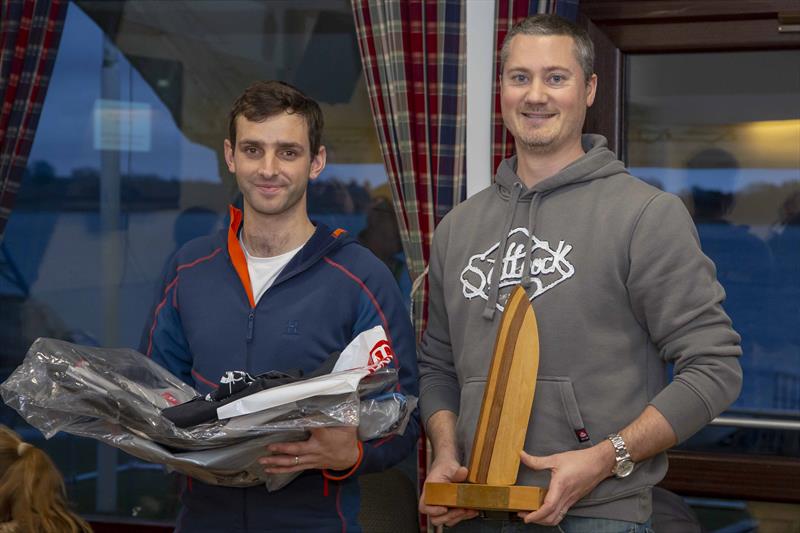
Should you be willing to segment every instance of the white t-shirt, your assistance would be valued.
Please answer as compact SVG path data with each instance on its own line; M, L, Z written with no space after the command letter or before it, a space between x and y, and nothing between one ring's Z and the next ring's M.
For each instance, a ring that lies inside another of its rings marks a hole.
M284 268L306 243L304 243L295 249L280 255L272 257L260 257L252 256L247 249L240 234L239 241L244 252L246 259L255 303L257 304L261 297L274 282Z

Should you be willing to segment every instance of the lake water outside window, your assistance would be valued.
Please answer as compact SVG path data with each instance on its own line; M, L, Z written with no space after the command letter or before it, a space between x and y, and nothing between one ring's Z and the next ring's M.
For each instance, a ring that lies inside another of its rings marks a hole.
M630 54L627 61L626 158L631 173L682 198L693 217L704 252L716 263L718 278L728 294L724 306L742 337L744 385L740 398L725 415L780 421L798 419L800 405L800 52L793 50L780 51L642 55ZM800 456L800 432L729 427L708 427L684 445L686 449L791 456Z
M0 381L19 364L32 340L43 335L89 345L137 347L165 263L179 245L223 226L229 202L236 199L235 181L225 166L221 147L227 131L227 114L234 99L252 80L282 78L321 102L326 124L323 142L328 148L328 168L308 189L311 218L355 234L391 268L406 295L410 289L386 177L370 111L349 1L341 0L187 2L135 1L70 2L55 67L22 186L0 247ZM177 509L177 481L158 466L147 464L90 440L59 435L47 442L4 405L1 420L44 448L53 456L67 479L69 497L81 513L170 522Z

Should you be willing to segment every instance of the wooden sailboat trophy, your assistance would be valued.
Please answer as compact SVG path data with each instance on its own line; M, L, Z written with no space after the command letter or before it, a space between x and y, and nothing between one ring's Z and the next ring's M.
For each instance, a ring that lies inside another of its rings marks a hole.
M525 291L521 286L517 286L508 299L498 331L469 463L469 475L466 483L425 483L425 504L494 511L532 511L541 507L546 491L543 487L515 485L525 438L532 410L539 364L539 345L537 324L535 314Z

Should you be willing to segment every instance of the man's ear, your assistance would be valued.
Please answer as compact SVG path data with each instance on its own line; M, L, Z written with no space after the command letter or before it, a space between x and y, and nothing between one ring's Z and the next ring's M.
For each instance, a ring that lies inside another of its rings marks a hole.
M598 80L597 74L592 74L591 78L587 81L587 89L586 104L587 108L592 106L595 99Z
M325 167L327 157L325 145L321 145L316 155L312 158L309 179L313 180L318 177Z
M233 147L229 139L224 139L224 155L227 166L229 171L235 174L235 165L233 151Z

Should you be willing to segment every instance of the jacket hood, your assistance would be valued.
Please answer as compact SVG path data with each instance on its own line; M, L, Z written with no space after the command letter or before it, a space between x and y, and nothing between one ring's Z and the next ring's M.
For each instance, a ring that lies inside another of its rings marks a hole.
M324 255L345 245L357 242L346 230L340 228L334 229L318 221L311 220L315 231L297 255L298 262L302 264L308 261L314 262ZM229 205L228 221L226 233L228 244L229 254L234 244L238 243L238 236L243 224L243 210L235 205ZM293 260L290 264L296 263Z
M604 136L593 134L586 134L581 137L585 155L576 160L554 175L543 180L531 188L527 188L517 175L517 159L516 155L502 161L495 176L495 182L502 197L508 198L515 183L519 183L523 188L519 199L528 199L536 193L546 193L566 185L600 179L628 171L607 146L607 141Z
M357 242L344 230L340 229L332 230L324 224L311 220L316 230L301 249L288 263L275 281L275 285L308 269L326 255L346 245ZM248 296L252 308L256 303L252 291L246 259L239 243L239 232L243 224L243 211L232 204L229 208L228 226L219 232L220 237L223 241L232 265L236 271Z

